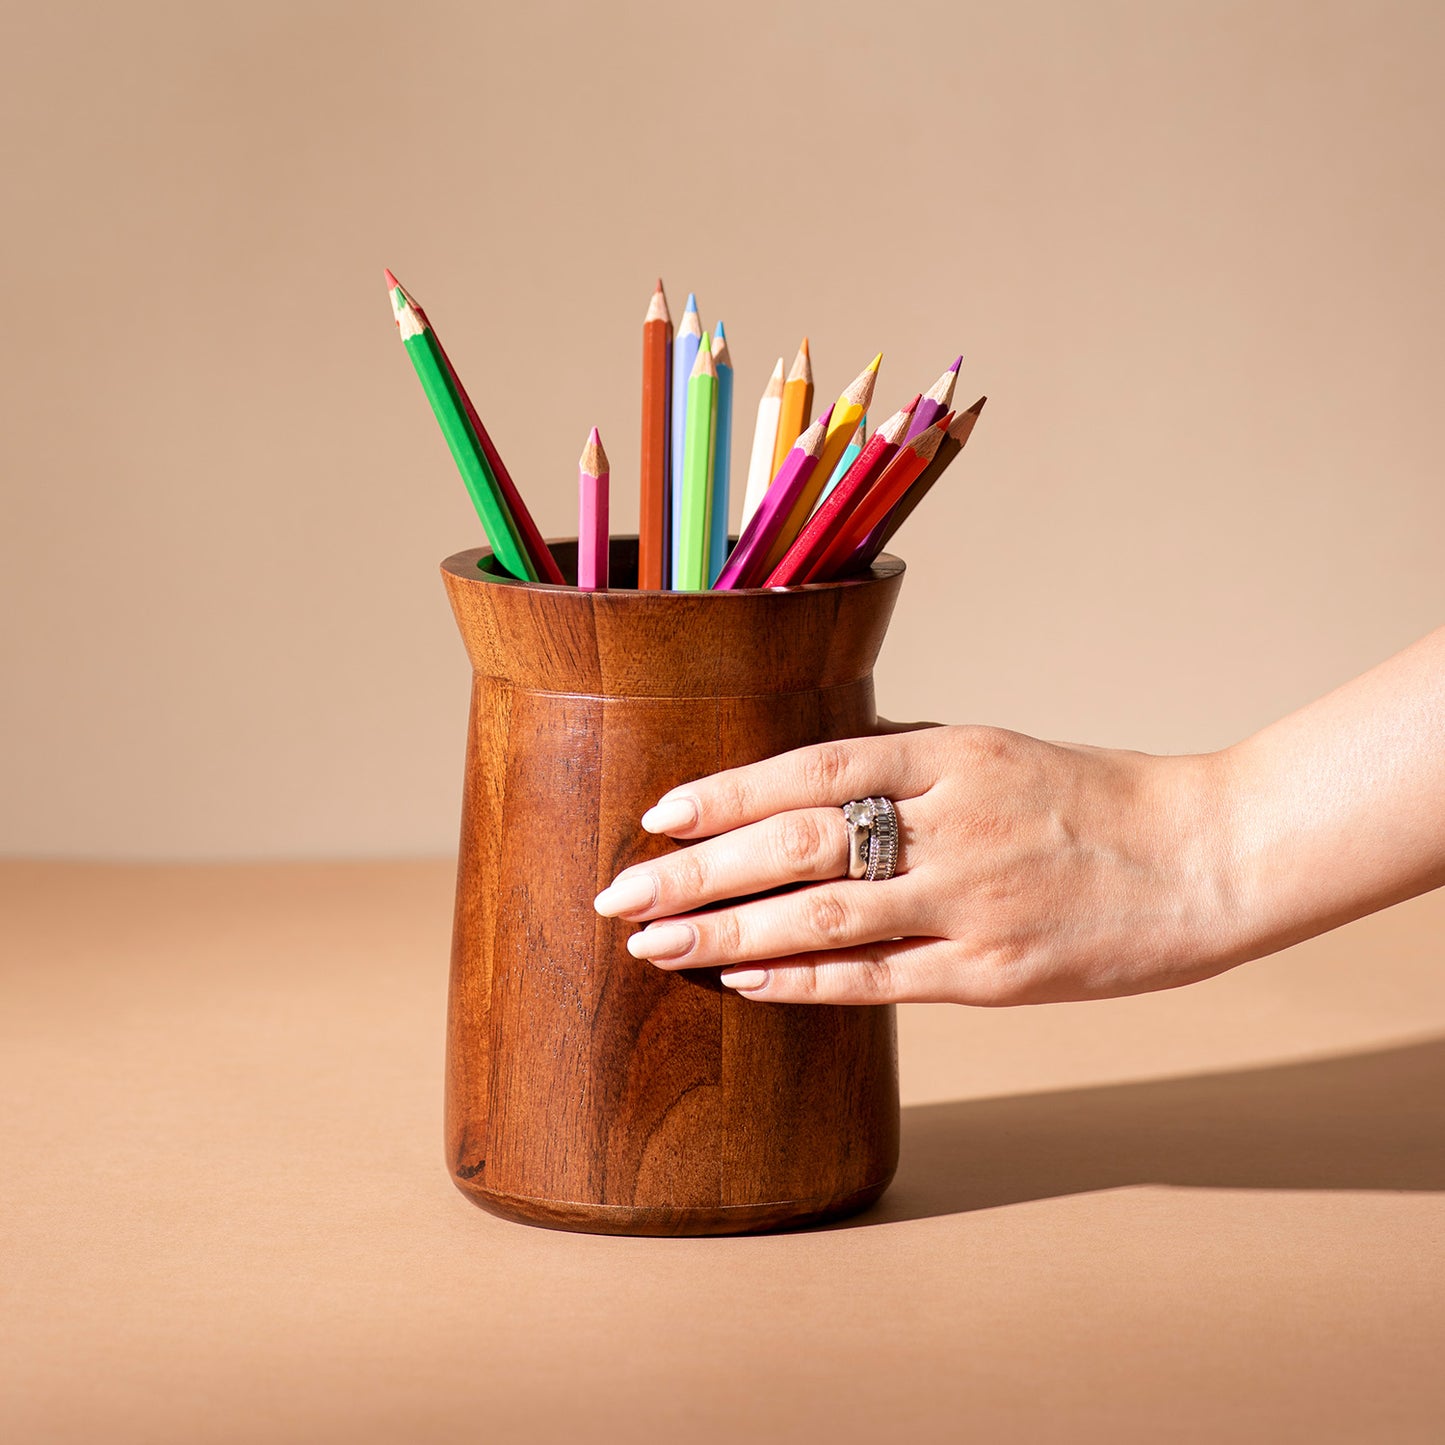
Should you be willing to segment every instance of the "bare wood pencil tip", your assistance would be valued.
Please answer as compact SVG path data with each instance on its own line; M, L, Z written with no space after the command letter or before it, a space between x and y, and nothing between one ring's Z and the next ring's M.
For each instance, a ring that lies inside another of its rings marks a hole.
M710 350L716 367L727 366L731 368L732 364L729 345L721 322L718 322L714 333Z
M811 384L813 380L808 337L804 336L788 377L788 381L803 381Z
M707 339L705 335L689 377L708 376L716 377L716 363L707 343Z
M908 447L926 462L932 460L955 419L954 413L950 412L930 426L908 443Z
M660 277L656 288L650 299L645 319L644 324L659 320L671 323L671 318Z
M580 470L589 476L600 477L610 472L610 465L597 428L594 426L590 433L579 463Z
M882 356L880 352L855 379L844 392L843 397L849 403L866 409L871 401Z
M794 447L807 455L816 458L822 451L828 427L835 407L830 406L827 412L810 426L797 440Z
M782 397L784 386L784 363L783 358L779 357L776 363L764 393L764 399L777 399Z

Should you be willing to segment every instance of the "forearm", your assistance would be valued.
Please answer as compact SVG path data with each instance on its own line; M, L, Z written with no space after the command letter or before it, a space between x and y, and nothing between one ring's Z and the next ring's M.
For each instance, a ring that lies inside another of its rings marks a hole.
M1234 950L1240 958L1257 957L1445 883L1445 628L1441 628L1376 668L1221 754L1230 814L1230 868L1241 931Z

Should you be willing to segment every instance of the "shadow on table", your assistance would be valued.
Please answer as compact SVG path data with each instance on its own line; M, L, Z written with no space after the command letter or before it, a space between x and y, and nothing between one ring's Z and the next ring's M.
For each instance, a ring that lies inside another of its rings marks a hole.
M1154 1184L1235 1189L1445 1191L1445 1038L1345 1056L1182 1078L909 1107L903 1111L902 1158L896 1181L879 1204L853 1221L858 1226L931 1217L1129 1185Z

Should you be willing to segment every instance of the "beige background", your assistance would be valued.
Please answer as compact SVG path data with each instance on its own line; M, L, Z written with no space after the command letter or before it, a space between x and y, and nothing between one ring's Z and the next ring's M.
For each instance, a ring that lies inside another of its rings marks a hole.
M896 405L963 349L962 399L992 398L968 454L897 545L912 569L878 675L883 710L1156 749L1207 749L1237 738L1440 622L1445 501L1439 458L1445 235L1445 6L1377 3L780 5L9 5L10 64L0 103L9 150L4 258L10 301L3 371L6 525L1 529L0 852L169 858L445 853L454 841L467 678L435 566L480 533L391 326L379 272L388 263L427 305L547 531L574 531L575 456L594 421L612 453L618 529L634 522L640 321L655 274L726 320L738 370L740 452L771 361L809 332L825 399L882 347L881 405Z
M426 304L549 532L571 532L576 453L594 421L613 454L619 529L635 518L638 327L655 274L726 319L739 372L740 442L772 359L810 332L824 401L882 346L887 406L966 351L961 399L992 398L967 455L898 544L911 571L878 675L884 709L1164 750L1224 745L1442 621L1440 414L1445 236L1445 7L1433 3L737 4L722 6L6 5L4 264L10 303L0 378L6 514L0 535L0 854L0 886L0 1322L0 1436L27 1445L73 1442L714 1441L1431 1442L1441 1439L1445 891L1185 991L1072 1008L901 1010L904 1162L880 1208L840 1229L729 1241L623 1241L527 1230L473 1210L447 1182L439 1144L442 1014L467 677L435 566L479 531L394 335L379 277L389 263Z

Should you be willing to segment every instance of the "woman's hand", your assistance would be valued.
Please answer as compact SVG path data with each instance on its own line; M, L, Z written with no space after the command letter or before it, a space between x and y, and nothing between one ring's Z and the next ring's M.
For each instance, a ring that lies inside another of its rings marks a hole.
M921 999L993 1005L1079 1000L1169 988L1220 972L1249 952L1236 926L1225 755L1176 758L1054 744L983 726L912 730L806 748L674 788L641 821L646 829L696 843L625 871L595 900L598 912L648 925L628 940L632 953L665 969L723 966L722 981L749 998L782 1002L872 1003ZM847 836L840 805L870 795L888 796L896 805L901 843L897 874L883 882L847 881Z

